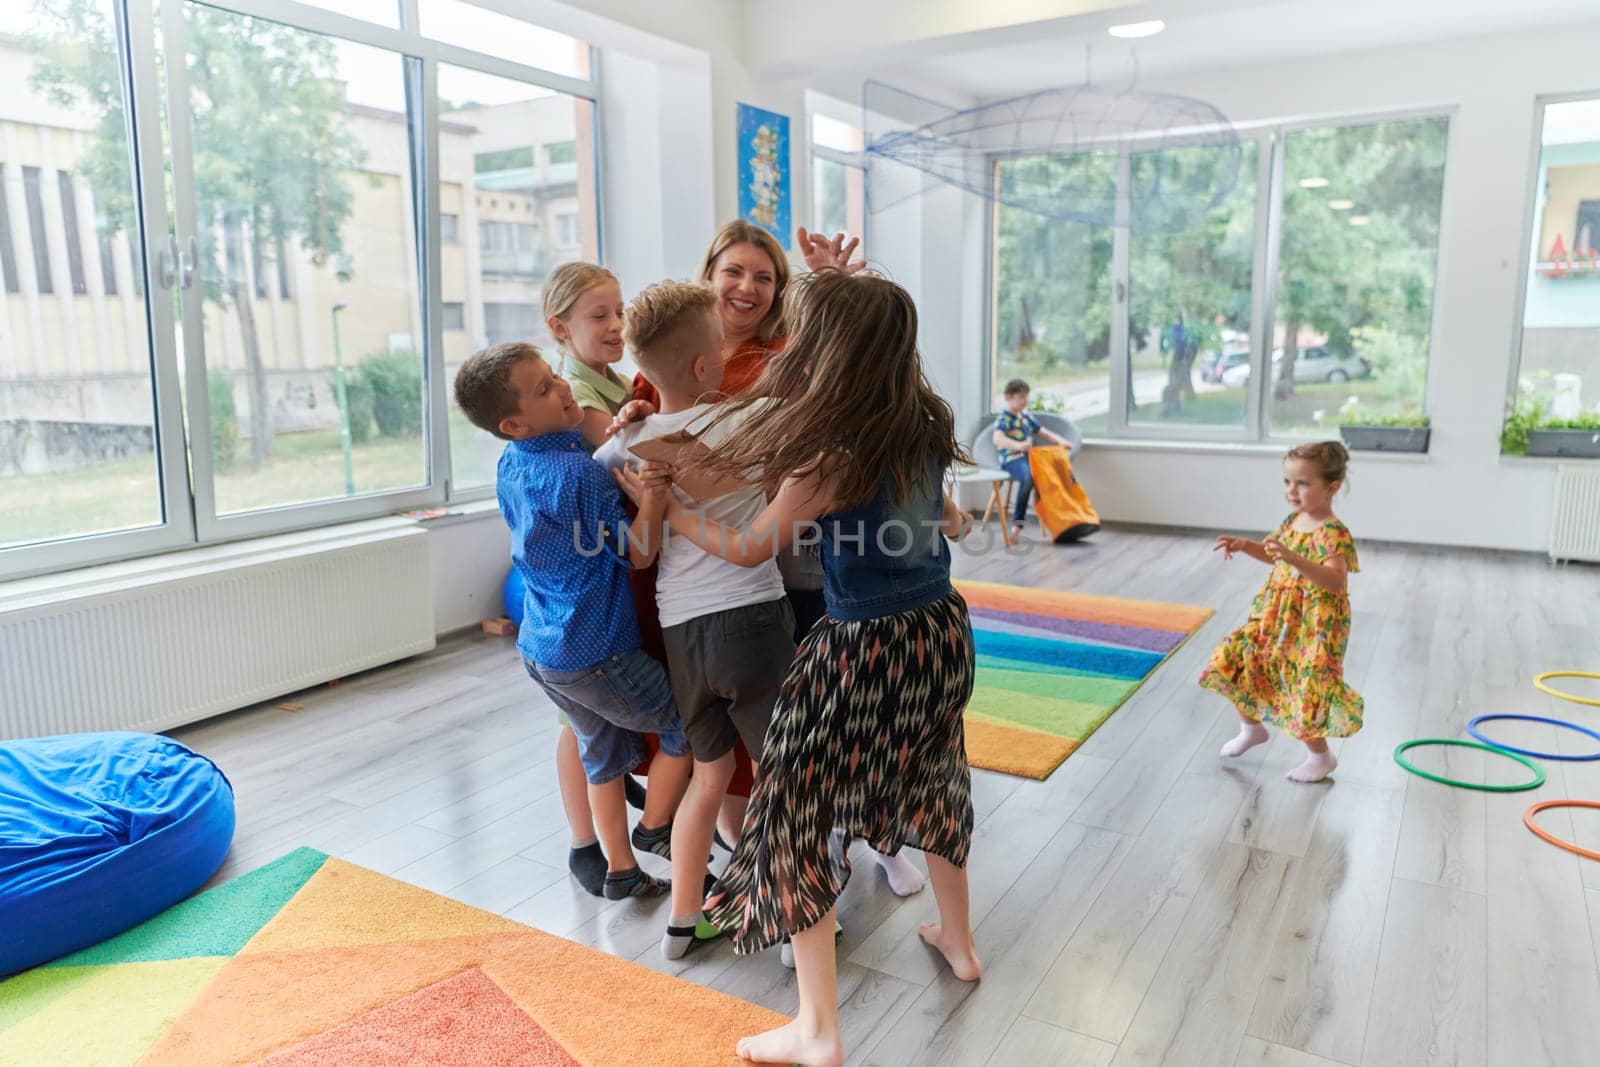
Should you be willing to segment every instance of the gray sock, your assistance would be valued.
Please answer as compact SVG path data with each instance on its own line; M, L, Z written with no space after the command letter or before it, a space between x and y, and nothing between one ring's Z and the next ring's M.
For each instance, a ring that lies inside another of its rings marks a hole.
M667 959L680 959L695 949L722 936L722 930L705 918L703 912L697 912L693 917L672 917L663 938L660 949Z

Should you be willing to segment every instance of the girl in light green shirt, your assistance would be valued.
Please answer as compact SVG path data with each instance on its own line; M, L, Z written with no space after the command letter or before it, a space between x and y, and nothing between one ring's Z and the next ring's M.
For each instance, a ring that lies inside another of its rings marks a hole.
M579 429L590 453L604 441L606 429L630 395L630 386L610 368L623 356L622 330L624 306L619 282L611 272L595 264L574 261L557 267L545 281L542 304L547 326L562 352L559 374L568 382L575 402L585 411Z

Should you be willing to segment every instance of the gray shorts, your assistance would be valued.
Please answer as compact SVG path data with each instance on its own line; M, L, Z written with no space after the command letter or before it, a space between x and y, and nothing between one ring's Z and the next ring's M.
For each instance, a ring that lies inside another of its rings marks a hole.
M698 617L663 630L671 683L692 754L700 762L713 762L733 749L736 739L742 739L752 758L759 762L774 706L794 653L794 615L786 599L781 598L765 603L749 605Z

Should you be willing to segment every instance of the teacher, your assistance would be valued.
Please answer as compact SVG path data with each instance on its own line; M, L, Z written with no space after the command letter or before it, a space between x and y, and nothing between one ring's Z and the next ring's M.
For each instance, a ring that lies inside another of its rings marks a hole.
M744 392L759 378L768 361L783 348L787 340L783 298L791 277L788 257L771 233L741 219L723 225L708 247L702 261L700 280L711 285L717 294L717 310L722 323L724 372L722 391L730 397ZM797 231L797 246L809 270L838 269L853 273L865 267L864 260L849 262L860 240L839 234L830 239L802 228ZM653 385L640 373L634 380L633 398L659 406L659 396Z

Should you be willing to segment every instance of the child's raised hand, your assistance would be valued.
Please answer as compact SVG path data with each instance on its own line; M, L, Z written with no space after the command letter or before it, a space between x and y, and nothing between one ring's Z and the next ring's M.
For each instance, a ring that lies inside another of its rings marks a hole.
M1213 547L1213 551L1222 550L1225 560L1230 560L1235 553L1244 551L1245 539L1239 536L1218 536Z
M1263 542L1263 547L1268 557L1273 563L1286 562L1292 563L1296 559L1296 555L1277 539L1269 538Z
M797 231L797 242L807 267L812 270L836 269L851 275L866 267L865 260L849 261L860 242L859 238L852 238L846 243L844 233L836 234L831 241L822 234L809 232L802 226Z
M605 439L609 439L624 428L632 423L640 421L656 413L656 407L648 401L642 400L633 400L623 405L613 420L605 430L603 435Z

